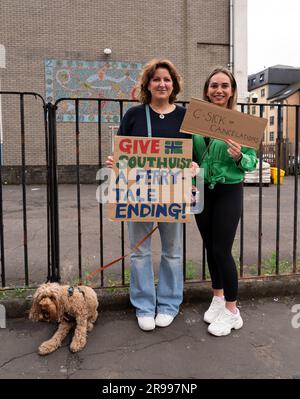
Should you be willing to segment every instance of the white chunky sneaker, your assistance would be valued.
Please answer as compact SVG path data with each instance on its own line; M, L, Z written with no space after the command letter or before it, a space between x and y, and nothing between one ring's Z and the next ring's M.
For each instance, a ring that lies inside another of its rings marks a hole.
M150 316L140 316L142 317L137 317L138 321L138 324L140 328L144 331L151 331L155 329L155 322L154 317Z
M174 319L174 316L169 315L165 314L158 313L155 319L155 325L159 327L166 327L170 325Z
M213 296L212 302L211 303L208 309L204 314L204 321L210 324L211 323L215 320L222 310L224 310L225 306L225 302L224 298L216 296Z
M240 329L243 325L243 321L240 315L238 308L236 314L233 313L225 307L224 309L214 321L209 325L208 330L212 335L219 336L225 336L230 334L232 328L233 329Z

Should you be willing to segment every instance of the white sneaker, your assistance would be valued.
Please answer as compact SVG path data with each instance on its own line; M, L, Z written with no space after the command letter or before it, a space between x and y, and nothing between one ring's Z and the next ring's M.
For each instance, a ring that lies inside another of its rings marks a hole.
M225 300L221 297L215 296L214 295L211 303L208 309L204 314L204 321L210 324L211 323L215 320L222 310L224 310L225 306Z
M233 313L225 307L224 309L214 321L209 325L208 330L212 335L219 336L225 336L231 333L231 329L240 329L243 325L243 321L240 315L240 313L238 309L236 314Z
M140 316L142 317L137 317L138 321L138 324L141 329L145 331L151 331L155 329L155 324L154 317L150 316Z
M169 315L165 314L158 313L155 319L155 325L159 327L166 327L170 325L173 321L174 320L174 316Z

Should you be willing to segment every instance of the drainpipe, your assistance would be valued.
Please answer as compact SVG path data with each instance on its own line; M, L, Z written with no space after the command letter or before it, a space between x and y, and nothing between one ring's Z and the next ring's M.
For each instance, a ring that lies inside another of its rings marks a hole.
M0 96L0 165L3 164L3 129L2 114L2 110L1 93ZM6 58L5 49L4 45L0 44L0 68L6 68ZM0 92L1 90L1 74L0 76Z
M229 57L229 67L230 71L234 74L234 61L233 63L234 51L233 43L234 35L234 9L233 11L234 6L233 4L234 0L230 0L229 19L229 23L230 27L229 32L229 48L230 52Z

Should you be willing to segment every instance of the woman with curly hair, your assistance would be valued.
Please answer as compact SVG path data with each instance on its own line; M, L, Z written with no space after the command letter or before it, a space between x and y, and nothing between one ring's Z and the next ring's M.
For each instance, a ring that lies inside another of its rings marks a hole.
M145 331L154 330L155 326L166 327L171 324L178 311L183 298L182 234L182 223L176 223L158 222L158 228L160 233L162 249L157 288L155 288L151 248L151 236L131 255L130 301L135 308L139 327ZM117 135L169 138L191 138L191 136L180 132L180 128L186 109L174 103L181 89L181 78L174 65L168 60L153 59L144 66L139 83L140 99L142 104L129 109L124 116ZM153 228L153 222L128 222L128 231L131 248L135 247ZM106 165L111 167L113 163L113 157L108 157Z

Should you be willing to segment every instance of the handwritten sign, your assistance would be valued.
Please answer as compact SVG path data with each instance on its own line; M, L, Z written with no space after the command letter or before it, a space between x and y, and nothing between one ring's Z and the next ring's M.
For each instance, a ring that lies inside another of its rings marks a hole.
M109 206L108 215L111 220L178 222L186 222L190 221L189 207L191 186L192 140L188 139L145 138L126 136L116 136L114 146L114 163L109 188Z
M208 102L193 98L192 98L180 129L182 132L217 138L222 140L227 139L231 139L244 146L256 149L258 149L262 140L267 123L267 119L253 116L218 106Z

